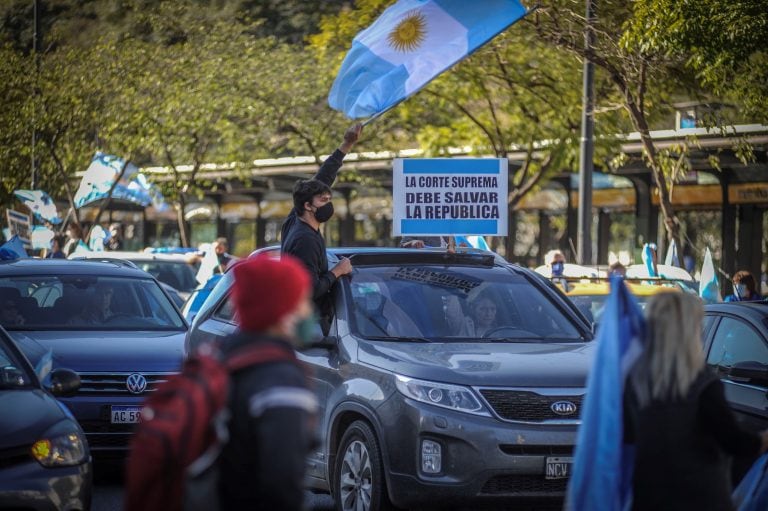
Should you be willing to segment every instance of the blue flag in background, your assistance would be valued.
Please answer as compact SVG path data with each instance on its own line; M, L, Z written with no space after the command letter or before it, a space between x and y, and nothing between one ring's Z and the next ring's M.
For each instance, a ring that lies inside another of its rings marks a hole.
M707 246L699 280L699 295L705 303L717 303L722 301L719 289L719 284L713 262L711 252Z
M665 259L664 264L670 266L681 267L680 261L675 240L673 238L670 242Z
M156 186L148 182L143 174L139 173L139 169L133 164L113 155L97 152L85 172L74 198L75 207L79 208L95 201L104 199L110 196L110 189L112 198L132 202L146 207L151 204L159 211L164 211L167 207L159 190Z
M17 235L13 235L7 242L0 246L0 260L11 260L28 257L28 255L21 240Z
M478 2L463 0L401 0L385 10L371 26L356 35L330 91L329 106L343 112L350 118L370 117L385 111L415 93L437 76L487 42L527 13L518 0L485 0Z
M470 247L482 250L490 251L490 248L485 240L484 236L459 236L455 236L456 243L458 247L465 246Z
M735 506L738 511L765 511L768 507L768 454L763 454L753 465L733 492L732 498Z
M26 207L30 209L34 216L38 219L43 220L55 225L60 224L62 221L58 216L56 205L48 194L41 190L15 190L14 194Z
M634 458L631 448L623 444L623 391L627 373L642 351L644 331L644 320L640 308L620 277L612 277L610 281L611 288L596 335L597 349L595 359L588 380L576 445L573 472L569 483L565 510L574 511L621 511L631 500L631 480Z

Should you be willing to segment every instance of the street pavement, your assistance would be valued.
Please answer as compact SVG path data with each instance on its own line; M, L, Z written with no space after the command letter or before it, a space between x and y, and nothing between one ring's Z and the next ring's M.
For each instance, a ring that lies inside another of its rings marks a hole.
M95 465L94 493L91 511L122 511L123 491L123 483L119 468L108 466L103 466ZM334 508L333 501L330 495L320 494L313 494L308 491L305 497L308 504L307 510L316 511L332 511Z

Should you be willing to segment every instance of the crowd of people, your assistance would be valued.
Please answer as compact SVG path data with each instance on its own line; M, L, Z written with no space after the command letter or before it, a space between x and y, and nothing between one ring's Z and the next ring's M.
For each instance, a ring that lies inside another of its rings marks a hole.
M643 353L630 369L624 394L624 438L637 449L633 480L634 498L632 509L731 509L731 482L728 459L732 455L755 456L768 450L768 431L757 435L741 430L725 400L721 381L706 367L701 348L702 301L686 293L662 293L652 298L645 311L647 326ZM321 226L333 216L332 187L346 155L362 134L361 124L348 128L340 145L311 179L298 181L293 190L293 208L282 226L281 258L263 255L238 262L230 253L226 238L218 238L212 245L217 272L233 271L233 301L240 329L226 340L219 355L226 359L244 348L292 350L305 348L311 340L318 321L327 332L331 314L330 293L339 280L353 271L352 263L345 257L329 269ZM221 509L263 508L301 511L306 457L316 443L314 426L318 404L301 364L294 357L243 367L230 375L228 438L218 461L221 476L216 493ZM490 293L480 293L467 303L467 312L454 296L447 297L443 308L455 336L481 337L498 327L497 304ZM66 236L55 235L47 258L68 257L84 239L79 225L70 223ZM72 320L97 323L110 315L112 292L106 287L95 294L87 315ZM734 292L725 301L759 300L755 278L743 270L734 276ZM553 250L545 259L553 281L567 288L565 254ZM451 241L445 237L403 238L400 246L415 249L442 247L452 251ZM122 246L120 225L111 225L103 248L118 251ZM624 278L627 269L619 263L610 267L610 273ZM4 321L13 319L13 307L2 307ZM250 292L257 288L269 288L270 294Z

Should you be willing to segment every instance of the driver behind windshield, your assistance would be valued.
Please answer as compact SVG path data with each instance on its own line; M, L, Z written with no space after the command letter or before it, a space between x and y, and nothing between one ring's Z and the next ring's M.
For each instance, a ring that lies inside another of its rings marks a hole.
M478 337L482 337L498 326L497 319L497 306L495 302L488 293L480 293L470 304L470 317L467 318L467 331L469 336Z
M114 315L111 308L114 291L111 286L97 286L92 295L85 301L86 305L82 309L79 314L72 318L71 323L78 324L85 324L98 325L103 323Z

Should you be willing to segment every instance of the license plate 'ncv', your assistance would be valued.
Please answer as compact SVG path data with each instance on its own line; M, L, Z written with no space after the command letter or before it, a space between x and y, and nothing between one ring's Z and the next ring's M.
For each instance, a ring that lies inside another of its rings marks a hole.
M140 419L141 406L120 406L112 405L110 411L110 423L138 423Z
M545 479L561 479L569 477L573 461L573 457L547 457L545 465Z

